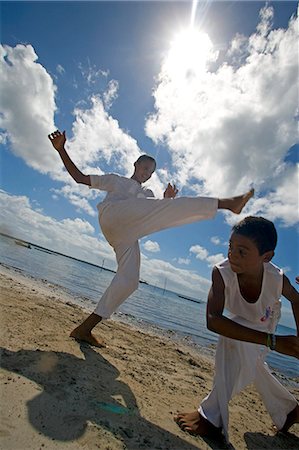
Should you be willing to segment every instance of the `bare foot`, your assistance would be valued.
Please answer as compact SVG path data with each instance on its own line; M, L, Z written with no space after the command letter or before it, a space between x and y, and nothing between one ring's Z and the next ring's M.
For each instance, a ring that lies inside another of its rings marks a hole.
M252 189L246 193L242 195L230 198L224 199L219 199L219 203L218 205L219 209L227 209L231 211L236 214L240 214L240 213L249 200L253 197L254 193L254 189Z
M215 438L222 436L221 432L221 428L216 427L201 415L198 411L195 411L191 413L178 413L174 418L175 421L183 431L186 431L194 435L205 436L209 436Z
M285 423L281 430L278 432L287 433L290 427L296 423L299 423L299 405L297 405L287 416L286 422Z
M79 329L81 327L77 327L79 328L76 328L70 333L70 337L71 337L78 341L82 341L87 343L93 346L101 348L106 348L107 346L103 339L99 339L94 337L91 332L83 332Z

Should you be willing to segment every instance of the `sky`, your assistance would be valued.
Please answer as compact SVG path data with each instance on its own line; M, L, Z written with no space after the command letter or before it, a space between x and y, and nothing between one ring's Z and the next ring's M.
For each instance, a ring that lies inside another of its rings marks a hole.
M274 221L280 237L273 262L283 268L293 284L299 272L298 253L298 35L297 2L215 2L205 1L61 2L1 2L1 59L0 138L1 150L0 231L57 251L112 269L116 268L113 251L104 238L99 227L96 206L106 194L75 183L65 171L58 155L46 136L56 129L66 130L68 153L84 174L116 173L130 177L133 172L133 163L141 154L148 153L157 159L157 171L146 184L161 198L168 182L176 183L180 195L225 197L243 193L253 186L257 192L240 216L219 212L214 219L163 231L143 238L140 242L142 255L141 278L149 283L206 301L213 265L226 257L231 226L247 215L259 215ZM292 324L290 305L283 299L284 324Z

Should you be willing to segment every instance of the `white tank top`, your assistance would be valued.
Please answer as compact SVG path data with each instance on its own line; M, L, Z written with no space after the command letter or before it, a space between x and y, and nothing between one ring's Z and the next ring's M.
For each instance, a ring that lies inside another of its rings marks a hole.
M258 300L254 303L247 302L243 297L240 291L237 274L232 271L228 259L216 265L223 279L225 287L225 309L231 314L230 317L232 320L234 316L244 320L244 325L249 321L252 328L269 332L274 332L280 317L281 305L280 298L282 294L283 278L283 271L279 268L270 262L264 264L264 269L261 292Z

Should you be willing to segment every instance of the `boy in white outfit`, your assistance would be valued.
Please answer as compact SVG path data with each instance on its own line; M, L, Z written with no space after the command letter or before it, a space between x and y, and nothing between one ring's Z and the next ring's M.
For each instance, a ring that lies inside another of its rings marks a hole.
M154 159L147 155L142 155L134 164L134 172L131 178L122 177L116 174L94 175L84 175L75 165L69 157L64 147L66 140L65 133L58 130L48 136L52 144L59 154L68 172L76 182L84 184L90 187L106 191L107 195L103 202L98 205L100 226L105 237L115 252L118 265L117 271L111 283L100 300L94 312L80 325L71 332L71 337L99 347L105 346L104 341L94 336L91 331L102 319L106 319L138 288L140 263L140 254L138 240L142 237L161 230L206 219L212 218L218 209L227 209L238 214L253 194L252 190L241 196L225 199L194 197L195 198L184 197L173 200L178 190L169 183L164 193L164 199L155 199L152 191L142 187L142 183L146 182L155 171L156 163Z
M299 406L296 400L278 381L271 373L264 359L270 349L299 359L299 294L280 269L270 262L273 256L277 241L277 234L273 223L261 217L248 217L233 227L229 243L228 258L214 267L212 275L212 286L208 295L207 312L207 327L220 335L217 346L215 361L215 373L212 391L202 402L197 411L190 413L178 413L174 419L184 431L203 436L208 435L214 436L223 433L228 441L228 404L232 397L253 382L263 401L278 431L287 432L292 425L299 422ZM280 315L281 304L280 300L281 294L290 301L297 328L297 336L278 336L274 334ZM229 318L223 314L224 308L230 313Z

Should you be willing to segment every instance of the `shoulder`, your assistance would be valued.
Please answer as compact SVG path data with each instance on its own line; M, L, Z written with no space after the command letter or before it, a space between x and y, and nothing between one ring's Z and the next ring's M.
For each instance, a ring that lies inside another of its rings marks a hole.
M108 173L110 174L94 175L90 175L90 186L91 188L95 188L103 190L106 190L110 188L115 184L119 183L118 182L122 177L114 173Z
M216 269L226 285L231 282L232 279L234 279L234 272L233 272L229 263L228 258L227 258L222 261L216 264L214 268L215 269Z
M278 277L283 277L283 270L271 262L268 262L267 264L266 262L264 267L265 267L268 273Z

